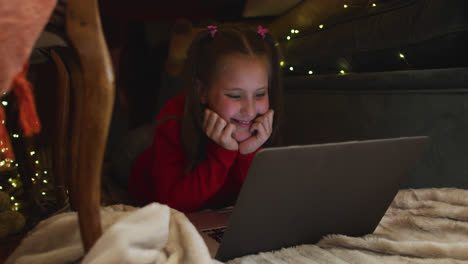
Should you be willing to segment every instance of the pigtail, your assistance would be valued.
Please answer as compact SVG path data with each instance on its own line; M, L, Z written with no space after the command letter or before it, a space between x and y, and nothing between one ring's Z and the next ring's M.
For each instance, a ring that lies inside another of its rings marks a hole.
M267 144L271 146L279 146L283 145L283 141L282 136L280 132L284 116L284 104L283 100L284 96L283 90L282 73L280 63L282 57L280 48L279 44L273 37L270 33L266 33L264 40L270 46L271 50L271 56L270 60L271 64L271 73L269 87L270 85L270 100L273 106L275 111L273 123L273 129L272 134Z
M203 108L199 99L199 89L196 88L199 76L200 52L201 46L212 38L209 29L198 34L193 41L188 51L188 54L184 69L184 79L185 103L181 129L182 142L187 159L186 173L192 170L202 160L206 158L205 156L204 147L208 141L206 135L202 132L203 112Z

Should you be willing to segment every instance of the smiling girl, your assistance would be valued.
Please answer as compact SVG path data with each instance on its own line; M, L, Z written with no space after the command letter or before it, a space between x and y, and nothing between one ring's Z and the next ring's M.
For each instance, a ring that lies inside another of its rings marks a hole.
M257 30L229 26L218 28L210 26L195 38L189 50L184 75L185 91L168 102L161 111L156 120L157 125L152 147L141 154L133 166L129 186L131 195L138 201L144 203L156 201L184 212L189 212L204 208L211 208L225 206L234 202L242 186L255 153L266 144L274 144L278 137L277 133L279 121L282 114L282 92L280 84L280 71L278 45L267 31L259 26Z

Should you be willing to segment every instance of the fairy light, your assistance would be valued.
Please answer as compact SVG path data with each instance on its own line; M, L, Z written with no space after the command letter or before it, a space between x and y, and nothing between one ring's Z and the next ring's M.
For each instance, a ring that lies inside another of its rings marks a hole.
M404 54L400 53L399 52L399 56L401 59L405 59L405 58Z
M3 190L3 186L0 186L0 190Z
M15 206L19 206L19 203L15 202L14 204Z
M322 24L320 24L319 27L321 29L323 29L324 25Z
M296 29L294 32L296 34L300 33L298 32L300 31Z
M288 40L292 39L291 38L289 35L285 38Z
M15 200L15 198L16 197L12 196L11 195L10 200L14 201L12 200Z
M284 61L280 61L280 66L283 67L284 67L285 63Z
M2 105L5 106L9 105L8 104L8 102L6 101L2 101Z
M37 178L39 175L39 173L36 172L35 175Z
M36 160L35 163L38 164L39 164L39 160Z
M346 4L344 4L344 8L348 8L348 5Z
M312 69L311 71L310 69L308 72L309 75L312 75L313 73Z
M37 180L35 178L31 178L31 181L34 182Z
M13 134L13 138L19 138L19 135L17 134Z
M376 3L372 3L372 7L376 7Z
M44 174L47 174L48 173L45 169L44 172Z
M30 154L31 156L35 155L35 151L31 151Z
M16 162L15 167L18 167L20 165L17 163Z
M10 184L14 187L17 187L17 184L14 182L13 182Z
M45 179L44 178L43 183L47 183L49 182Z
M294 71L294 69L292 66L290 67L289 68L290 71Z
M44 196L45 194L46 196L46 192L45 192L40 193Z
M1 123L4 124L5 124L5 120L2 120Z
M340 70L341 75L342 74L345 74L345 71L344 70Z
M291 29L291 33L294 34L295 32L295 30L293 29Z

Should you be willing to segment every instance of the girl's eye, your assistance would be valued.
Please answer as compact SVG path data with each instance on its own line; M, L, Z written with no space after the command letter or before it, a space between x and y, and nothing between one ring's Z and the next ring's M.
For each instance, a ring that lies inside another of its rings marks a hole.
M240 99L240 95L236 95L226 94L227 97L234 99Z
M259 93L261 94L256 94L256 98L261 98L265 96L265 93Z

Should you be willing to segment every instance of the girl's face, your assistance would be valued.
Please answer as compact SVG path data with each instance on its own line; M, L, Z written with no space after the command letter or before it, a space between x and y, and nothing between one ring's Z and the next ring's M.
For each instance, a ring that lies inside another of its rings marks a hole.
M228 122L234 124L236 128L232 136L236 141L241 142L245 140L251 136L250 128L255 118L267 112L269 108L268 83L268 66L267 61L262 57L236 54L225 56L217 65L217 72L211 86L209 86L206 93L201 96L201 102L205 104Z

